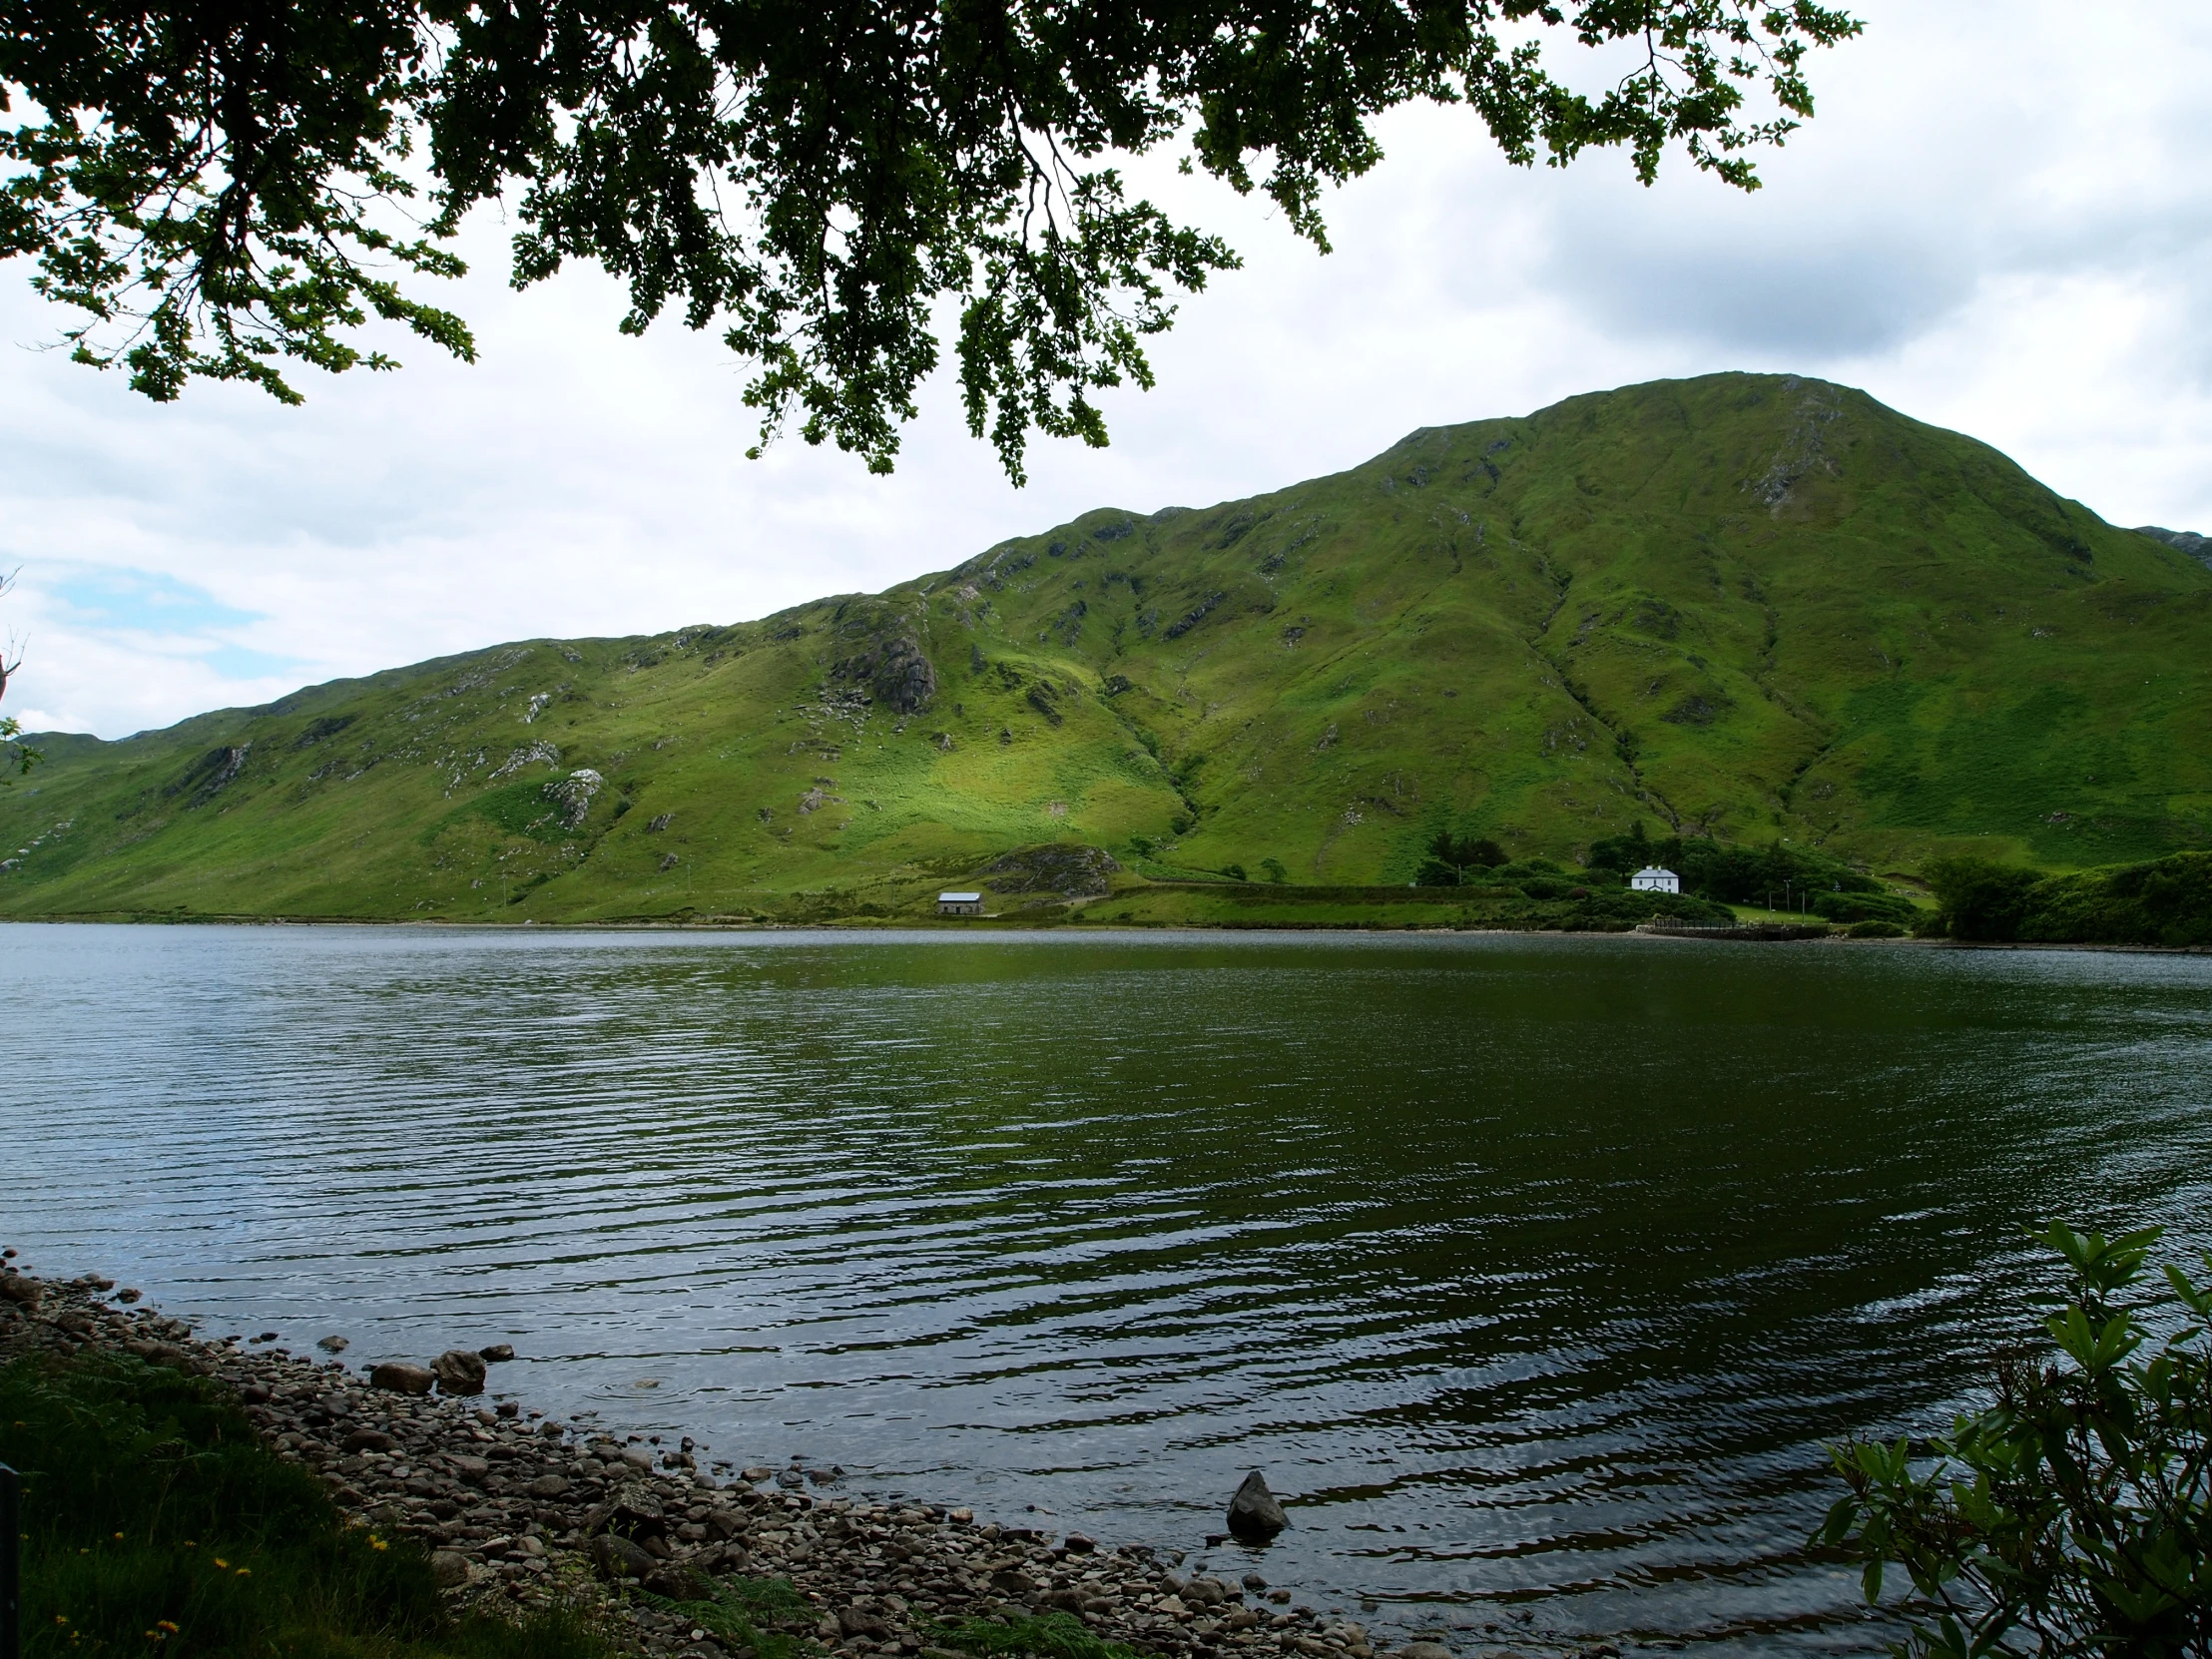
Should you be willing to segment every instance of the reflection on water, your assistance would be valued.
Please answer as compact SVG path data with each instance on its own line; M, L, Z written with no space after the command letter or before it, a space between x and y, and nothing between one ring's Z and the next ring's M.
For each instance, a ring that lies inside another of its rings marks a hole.
M700 1434L720 1457L842 1463L857 1484L1197 1549L1248 1466L1297 1500L1264 1570L1326 1608L1376 1598L1380 1620L1495 1629L1527 1647L1598 1632L1756 1649L1870 1647L1851 1576L1800 1548L1824 1504L1823 1437L1938 1421L2026 1303L2023 1220L2165 1221L2202 1240L2212 1156L2212 961L2195 958L1479 937L706 935L8 926L0 935L16 1035L6 1234L35 1261L127 1275L173 1311L302 1344L337 1330L358 1362L509 1340L526 1359L495 1378L535 1403Z

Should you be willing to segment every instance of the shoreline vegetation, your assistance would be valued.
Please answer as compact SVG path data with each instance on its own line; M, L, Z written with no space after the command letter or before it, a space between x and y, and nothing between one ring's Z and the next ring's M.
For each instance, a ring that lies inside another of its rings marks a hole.
M1010 852L974 883L996 907L980 916L936 916L933 881L885 900L836 889L782 895L767 908L688 908L662 915L516 918L137 910L61 913L9 919L76 922L677 929L690 928L896 928L930 931L1089 929L1630 933L1741 939L1868 941L2192 952L2212 951L2212 852L2183 852L2142 863L2066 872L2041 871L1968 856L1931 861L1925 895L1810 852L1691 841L1647 842L1640 833L1594 844L1587 864L1574 868L1541 857L1493 866L1430 864L1407 886L1318 886L1207 871L1202 878L1156 879L1134 874L1100 849L1050 844ZM1680 867L1687 889L1678 895L1629 889L1622 882L1646 858Z
M0 1278L0 1457L24 1473L24 1651L28 1656L271 1652L312 1659L600 1659L628 1653L695 1659L1452 1659L1440 1627L1386 1644L1357 1622L1301 1604L1253 1570L1207 1572L1183 1552L993 1522L967 1509L847 1490L837 1468L712 1464L690 1437L617 1435L583 1419L558 1420L486 1389L487 1368L513 1357L507 1348L445 1352L427 1367L296 1357L268 1338L207 1339L100 1276L42 1280L8 1265ZM1611 1643L1584 1643L1582 1659L1613 1659Z

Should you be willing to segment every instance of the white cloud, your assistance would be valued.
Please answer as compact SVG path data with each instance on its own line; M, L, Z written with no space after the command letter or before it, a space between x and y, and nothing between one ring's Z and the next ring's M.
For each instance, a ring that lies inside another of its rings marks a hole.
M2212 528L2211 171L2211 17L2178 0L2085 12L2056 0L1880 0L1866 39L1816 62L1821 117L1763 165L1769 187L1745 198L1676 162L1645 192L1616 157L1592 156L1565 173L1507 169L1464 111L1408 110L1385 124L1389 161L1329 206L1337 254L1319 259L1260 205L1147 165L1143 179L1247 255L1154 349L1159 389L1108 398L1115 447L1040 446L1020 493L960 427L950 385L932 386L896 477L874 479L849 457L789 441L754 463L743 368L714 339L665 324L641 341L616 335L620 291L584 271L518 296L506 288L499 227L471 227L476 272L452 296L477 327L484 359L464 368L409 340L401 373L313 383L303 411L217 386L159 408L54 353L17 352L0 405L0 566L24 567L4 619L31 644L14 696L35 723L117 734L323 679L523 636L635 632L754 616L824 593L877 588L1097 505L1206 504L1355 463L1416 426L1515 412L1597 386L1735 367L1795 370L1855 382L1916 416L1975 433L2116 522ZM200 599L191 623L81 604L89 571ZM35 344L53 329L12 268L0 268L0 340Z

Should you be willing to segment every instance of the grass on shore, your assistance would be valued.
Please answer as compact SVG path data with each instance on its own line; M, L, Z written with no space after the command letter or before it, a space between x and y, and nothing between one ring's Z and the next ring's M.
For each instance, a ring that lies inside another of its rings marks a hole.
M300 1659L601 1659L612 1650L580 1616L566 1610L516 1623L480 1612L455 1620L440 1600L420 1546L347 1524L310 1473L265 1448L245 1414L215 1382L96 1350L64 1361L30 1356L0 1368L0 1458L23 1474L23 1650L26 1656L267 1655Z
M972 1655L977 1659L1011 1659L1018 1655L1035 1655L1042 1659L1138 1659L1133 1648L1099 1637L1080 1620L1065 1612L1051 1612L1040 1615L1016 1615L1002 1622L975 1618L939 1621L935 1631L938 1646Z
M1564 879L1555 882L1559 896L1539 899L1512 887L1333 887L1248 883L1130 886L1085 905L1078 913L1083 921L1133 925L1265 928L1434 928L1595 931L1626 931L1654 917L1722 925L1735 918L1729 907L1695 898L1583 885Z
M713 1598L676 1601L641 1590L636 1592L647 1604L675 1611L739 1651L750 1650L756 1659L807 1659L820 1653L820 1648L789 1632L800 1621L812 1622L818 1612L786 1578L732 1575L715 1580Z

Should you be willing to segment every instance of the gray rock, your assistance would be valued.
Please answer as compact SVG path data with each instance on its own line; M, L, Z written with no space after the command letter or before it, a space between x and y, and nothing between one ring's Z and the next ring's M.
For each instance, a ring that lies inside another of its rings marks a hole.
M560 1497L568 1491L570 1483L566 1478L556 1473L547 1473L531 1481L524 1489L529 1496L540 1499L551 1499Z
M407 1363L389 1362L374 1367L369 1375L372 1387L412 1395L428 1394L436 1379L432 1372L425 1368Z
M44 1288L41 1282L11 1271L0 1275L0 1298L34 1312L38 1310L43 1300Z
M643 1578L657 1570L659 1565L651 1555L629 1539L613 1534L599 1534L590 1540L588 1550L595 1568L607 1579Z
M367 1450L386 1451L391 1450L395 1444L393 1437L385 1431L367 1427L352 1429L345 1435L340 1446L341 1452L350 1453Z
M453 1454L448 1459L457 1477L466 1484L481 1485L489 1474L490 1465L487 1459L470 1454Z
M466 1584L471 1576L470 1564L466 1556L456 1551L441 1549L432 1552L429 1558L429 1568L433 1582L441 1589L456 1588Z
M344 1352L349 1346L349 1340L342 1336L332 1334L317 1340L315 1347L324 1352L334 1355Z
M643 1587L652 1593L677 1601L689 1601L712 1598L712 1587L701 1574L684 1565L660 1565L643 1577Z
M478 1357L486 1363L504 1363L514 1360L514 1351L511 1345L503 1344L494 1344L478 1351Z
M1416 1640L1407 1643L1397 1650L1399 1659L1452 1659L1450 1651L1440 1643L1424 1640Z
M474 1395L483 1392L487 1374L485 1360L471 1351L450 1350L438 1356L430 1368L441 1392L452 1395Z
M1261 1471L1255 1470L1249 1473L1231 1500L1226 1518L1231 1533L1241 1539L1265 1542L1287 1527L1289 1517L1270 1490Z

